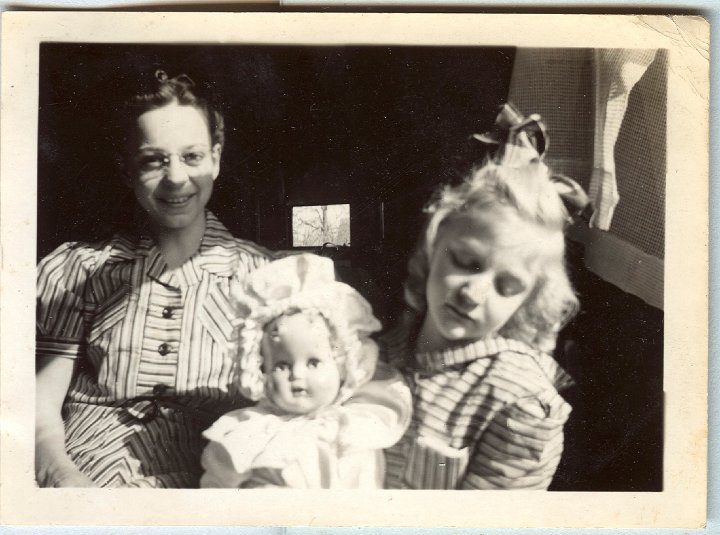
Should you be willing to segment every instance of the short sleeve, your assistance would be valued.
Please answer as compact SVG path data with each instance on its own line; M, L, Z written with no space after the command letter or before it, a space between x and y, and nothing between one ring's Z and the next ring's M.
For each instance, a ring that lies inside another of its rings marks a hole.
M83 295L88 272L95 261L91 255L84 254L83 247L76 244L68 243L61 246L47 256L39 263L37 273L36 332L36 357L54 357L77 358L84 330L83 315Z
M563 451L564 425L572 409L555 390L551 390L535 396L522 398L501 410L490 423L480 438L471 457L462 487L466 489L547 489L551 482Z

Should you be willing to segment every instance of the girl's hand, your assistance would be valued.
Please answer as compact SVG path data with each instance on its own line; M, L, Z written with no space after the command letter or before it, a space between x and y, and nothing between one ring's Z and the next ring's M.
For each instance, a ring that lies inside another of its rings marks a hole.
M38 477L38 484L42 487L50 488L71 487L97 487L98 485L73 465L67 465L53 470L44 477Z
M38 371L36 377L37 400L36 405L35 464L37 484L42 487L96 487L95 483L81 472L68 455L65 449L65 431L61 413L63 401L68 391L75 364L75 360L54 356L38 358Z
M52 485L48 485L56 488L63 487L95 487L99 486L88 477L77 469L73 468L74 469L63 470L53 477Z

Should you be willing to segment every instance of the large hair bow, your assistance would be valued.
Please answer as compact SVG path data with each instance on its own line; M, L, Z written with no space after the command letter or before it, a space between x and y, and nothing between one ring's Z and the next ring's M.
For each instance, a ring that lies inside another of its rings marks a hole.
M525 147L533 149L537 158L543 158L548 146L548 140L545 126L540 115L535 114L525 117L510 102L502 105L500 111L495 120L494 128L490 131L483 134L473 134L474 138L484 143L497 146L496 156L500 157L506 147Z
M546 127L540 115L532 114L526 117L515 107L509 103L505 103L501 107L492 130L483 134L473 134L473 138L484 143L496 147L491 152L490 159L500 165L521 166L536 161L542 161L549 147L549 138ZM572 219L580 218L588 222L593 212L592 204L583 188L574 180L564 175L558 174L552 174L550 178Z

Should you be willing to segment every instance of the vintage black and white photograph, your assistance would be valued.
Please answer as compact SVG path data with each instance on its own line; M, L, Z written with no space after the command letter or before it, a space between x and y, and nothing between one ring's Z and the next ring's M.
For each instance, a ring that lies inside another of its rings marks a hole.
M669 181L677 179L668 126L673 118L673 49L647 40L624 46L536 43L375 39L328 42L211 38L202 41L85 39L37 41L35 161L33 208L32 297L34 408L24 441L33 460L22 485L40 501L49 487L96 493L91 488L195 489L193 501L222 489L261 489L231 495L254 501L274 489L300 489L299 499L318 490L369 491L388 509L384 496L397 497L399 508L424 495L404 490L444 490L440 499L468 505L492 495L512 507L508 493L460 492L519 490L533 503L642 496L655 501L676 490L676 448L704 455L698 441L678 445L676 398L667 374L678 369L678 319L669 318L666 252L671 227ZM488 505L464 511L453 525L483 525ZM707 251L685 261L707 270ZM253 523L239 508L232 519ZM398 13L387 24L403 24ZM697 146L699 162L708 151Z

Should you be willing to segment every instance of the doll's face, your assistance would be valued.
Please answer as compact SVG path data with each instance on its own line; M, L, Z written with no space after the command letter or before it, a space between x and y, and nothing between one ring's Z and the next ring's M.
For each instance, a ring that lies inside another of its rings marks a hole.
M305 414L331 404L337 396L341 385L340 373L333 357L330 331L322 318L301 313L292 315L282 316L267 327L262 343L262 352L265 361L267 380L267 395L274 404L286 412L294 414Z
M558 233L551 233L535 224L523 220L511 210L499 208L456 216L441 225L434 246L426 288L427 310L420 337L429 350L441 350L456 344L480 339L493 334L503 327L524 302L535 286L543 258L547 258L547 251L562 247L562 236Z

